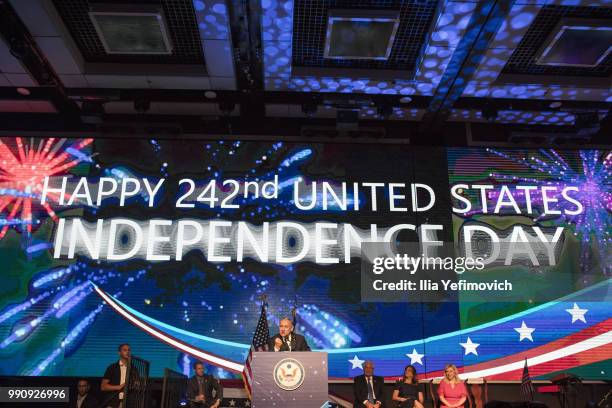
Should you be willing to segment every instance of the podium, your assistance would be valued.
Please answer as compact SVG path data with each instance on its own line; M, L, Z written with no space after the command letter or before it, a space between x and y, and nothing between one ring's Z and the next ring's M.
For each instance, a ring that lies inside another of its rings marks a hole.
M317 408L327 406L328 396L328 355L324 352L254 352L251 364L253 378L252 383L252 408L263 408L279 407L287 408Z

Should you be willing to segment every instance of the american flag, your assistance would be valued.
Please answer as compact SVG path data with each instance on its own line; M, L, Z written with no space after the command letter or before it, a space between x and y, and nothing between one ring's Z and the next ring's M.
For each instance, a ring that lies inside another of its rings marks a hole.
M526 399L532 401L533 397L534 389L530 377L528 368L527 359L525 359L525 363L522 376L521 385L521 395Z
M294 306L291 313L292 313L293 321L292 320L293 328L293 333L297 333L297 322L298 324L297 317L297 308L298 307Z
M260 317L255 331L249 353L244 366L243 378L248 396L251 397L252 381L251 360L252 362L253 352L258 351L268 351L269 332L269 328L267 320L266 306L265 302L262 304Z

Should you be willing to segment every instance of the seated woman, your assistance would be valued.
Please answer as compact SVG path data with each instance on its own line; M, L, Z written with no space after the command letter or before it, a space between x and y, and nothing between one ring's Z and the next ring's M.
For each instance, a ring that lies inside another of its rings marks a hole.
M452 364L448 364L445 368L445 376L441 381L438 388L438 393L441 403L442 403L441 408L463 408L467 397L467 391L464 383L459 378L456 366Z
M398 381L393 392L392 399L394 401L398 401L397 408L423 408L423 394L419 389L416 372L416 369L411 365L405 367L403 379Z

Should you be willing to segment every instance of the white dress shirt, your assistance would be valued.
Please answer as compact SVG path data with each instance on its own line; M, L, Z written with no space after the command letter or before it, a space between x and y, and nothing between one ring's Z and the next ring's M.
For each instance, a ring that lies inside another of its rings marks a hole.
M376 402L377 401L374 389L373 382L373 377L371 376L365 376L366 384L366 390L368 386L369 383L371 385L372 389L372 397L374 402ZM367 399L363 401L364 406L368 401Z
M81 406L83 403L83 402L87 396L87 394L86 394L82 396L78 395L77 398L77 408L81 408Z
M120 384L124 384L126 382L127 370L127 365L121 360L119 361L120 371ZM120 392L118 397L121 401L124 397L124 393Z

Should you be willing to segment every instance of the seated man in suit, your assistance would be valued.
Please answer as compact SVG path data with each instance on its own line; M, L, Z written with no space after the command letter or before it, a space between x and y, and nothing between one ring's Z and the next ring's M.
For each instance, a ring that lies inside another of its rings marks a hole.
M90 385L88 379L79 379L77 383L77 397L75 401L71 406L71 408L98 408L98 402L94 395L90 394Z
M187 396L190 402L190 408L218 408L223 398L223 389L220 383L212 376L204 373L204 366L202 362L195 362L194 367L195 375L188 381L187 390Z
M279 333L269 339L269 351L273 351L277 352L282 351L311 351L304 337L298 334L293 333L294 328L293 323L289 318L285 317L280 320L279 325Z
M364 374L354 378L354 408L384 408L384 377L374 376L374 364L370 361L366 361L363 365Z

